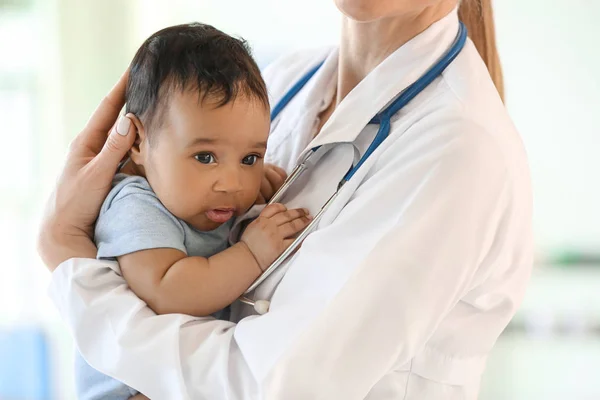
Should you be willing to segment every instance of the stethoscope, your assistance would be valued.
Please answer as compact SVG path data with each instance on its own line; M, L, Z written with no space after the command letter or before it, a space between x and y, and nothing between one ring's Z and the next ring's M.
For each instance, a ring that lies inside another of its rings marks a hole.
M251 292L261 283L291 255L295 252L303 241L337 197L343 185L350 180L365 162L388 136L391 128L391 118L421 92L448 67L464 47L467 36L466 26L460 21L458 34L448 51L423 75L399 94L396 99L369 121L369 124L378 124L379 128L372 142L359 160L344 176L340 182L336 191L314 217L310 224L306 227L286 250L257 278L244 294ZM311 158L320 147L315 147L305 155L280 188L267 204L278 203L287 191L307 169ZM271 112L271 121L273 121L323 65L323 62L306 73L283 97L276 105ZM253 300L241 295L239 299L242 303L253 306L258 314L264 314L269 310L270 302L266 300Z

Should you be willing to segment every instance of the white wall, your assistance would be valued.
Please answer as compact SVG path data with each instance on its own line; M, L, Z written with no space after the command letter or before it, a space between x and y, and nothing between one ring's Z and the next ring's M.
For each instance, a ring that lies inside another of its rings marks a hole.
M540 0L496 0L499 46L506 75L508 108L523 137L529 154L534 183L535 205L535 224L538 246L543 249L571 246L598 249L600 244L600 187L599 183L600 165L600 26L600 2L595 0L548 1Z
M332 0L305 0L301 1L273 0L248 1L242 0L171 0L167 8L162 0L137 0L139 7L139 15L136 33L140 42L155 31L169 24L197 21L210 24L230 34L239 35L250 42L260 65L264 65L280 54L302 48L307 48L336 43L340 27L340 15Z

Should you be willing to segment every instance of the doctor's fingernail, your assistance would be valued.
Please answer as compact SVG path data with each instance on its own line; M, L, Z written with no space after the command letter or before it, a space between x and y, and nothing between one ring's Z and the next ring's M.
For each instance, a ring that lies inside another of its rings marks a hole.
M128 133L129 129L131 125L131 120L125 116L121 116L118 122L116 127L117 133L121 135L122 136L126 136Z

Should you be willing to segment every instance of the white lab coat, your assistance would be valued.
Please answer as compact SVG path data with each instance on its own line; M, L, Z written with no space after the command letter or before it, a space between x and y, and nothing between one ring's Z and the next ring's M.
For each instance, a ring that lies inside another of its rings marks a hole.
M129 290L115 263L88 259L66 260L54 273L50 294L71 330L78 347L91 365L156 399L412 399L475 399L488 353L521 302L532 266L531 198L528 168L522 143L471 41L445 72L393 119L390 136L343 189L342 193L294 257L255 291L253 298L271 300L270 312L258 317L249 306L234 304L233 322L171 314L157 316ZM337 49L298 53L282 59L264 71L274 103L308 70L324 59L326 63L274 122L269 143L270 160L290 170L304 151L317 145L346 144L334 147L284 200L289 206L300 205L316 212L358 155L364 151L378 127L366 126L368 121L404 88L415 80L449 48L459 30L456 10L393 53L343 100L320 134L312 140L318 112L332 92L337 66Z

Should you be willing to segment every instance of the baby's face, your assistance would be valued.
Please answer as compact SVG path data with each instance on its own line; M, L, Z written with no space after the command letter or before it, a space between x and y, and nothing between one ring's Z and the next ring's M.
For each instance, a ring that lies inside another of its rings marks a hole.
M171 213L199 230L205 231L214 229L234 216L243 214L255 201L259 192L263 173L263 162L270 125L269 112L259 101L240 95L232 102L218 108L209 100L199 103L197 92L177 92L171 95L169 107L165 112L163 125L156 131L151 133L152 146L145 140L144 170L147 179L160 200Z

